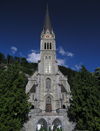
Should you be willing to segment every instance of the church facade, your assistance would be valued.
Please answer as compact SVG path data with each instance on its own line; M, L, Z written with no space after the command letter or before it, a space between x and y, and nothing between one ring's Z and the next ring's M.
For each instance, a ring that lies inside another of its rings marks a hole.
M29 119L24 125L23 130L28 131L35 131L40 129L41 128L46 128L47 130L48 131L51 129L51 131L54 127L56 128L60 128L64 131L72 131L74 128L74 124L69 122L69 120L67 116L67 112L68 108L70 105L69 101L70 95L70 86L68 83L68 78L63 75L59 70L56 58L56 47L55 34L51 25L48 8L47 7L44 25L43 30L40 37L40 59L38 62L38 68L36 72L28 79L28 82L26 86L26 93L30 95L29 102L33 103L32 104L32 107L30 112L29 113Z

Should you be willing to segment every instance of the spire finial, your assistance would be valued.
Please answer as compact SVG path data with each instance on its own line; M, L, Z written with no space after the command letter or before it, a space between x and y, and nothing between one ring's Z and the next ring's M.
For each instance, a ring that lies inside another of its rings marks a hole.
M43 28L46 33L47 28L51 33L52 29L51 23L50 19L48 7L48 2L47 4L46 15L45 16L44 27Z
M47 4L47 11L48 9L48 2Z

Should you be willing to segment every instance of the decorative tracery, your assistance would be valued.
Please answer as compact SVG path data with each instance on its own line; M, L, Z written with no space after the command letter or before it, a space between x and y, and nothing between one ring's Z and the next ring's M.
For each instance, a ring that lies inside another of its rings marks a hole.
M52 67L51 69L52 65L52 59L51 58L53 57L49 56L45 56L44 60L45 58L44 63L45 68L44 69L45 73L51 73L52 71Z
M46 80L46 89L49 89L47 90L51 89L51 80L52 79L48 78Z
M46 104L51 104L51 99L52 98L48 97L46 99Z

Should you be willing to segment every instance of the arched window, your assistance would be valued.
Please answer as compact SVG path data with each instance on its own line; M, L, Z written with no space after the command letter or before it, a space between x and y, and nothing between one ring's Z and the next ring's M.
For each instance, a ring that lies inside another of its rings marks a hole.
M51 42L50 44L50 49L52 49Z
M62 100L64 100L64 94L62 94Z
M49 59L51 59L51 56L49 56Z
M52 124L54 129L56 127L62 130L62 125L61 121L57 118L53 121L53 122Z
M52 111L51 98L48 96L46 99L46 112L51 112Z
M46 99L46 104L51 104L51 99L52 98L48 97Z
M51 63L52 65L51 60L51 56L49 56L48 66L49 72L50 74L51 72Z
M46 80L46 89L51 89L51 80L52 79L48 78Z
M45 70L44 68L46 74L48 71L48 63L47 58L49 57L45 56L45 65L44 63L45 67Z
M49 73L51 73L51 62L49 62Z
M42 119L39 120L37 125L37 129L35 130L39 130L38 131L42 129L42 130L46 128L47 130L47 124L46 120L42 118Z
M49 43L47 43L47 49L49 49Z
M30 109L34 109L34 105L32 105Z
M45 56L44 59L44 72L47 73L52 73L52 57L50 56Z
M34 100L34 93L32 96L32 100Z
M67 108L65 107L67 106L63 105L63 109Z
M44 43L44 49L46 49L46 43Z

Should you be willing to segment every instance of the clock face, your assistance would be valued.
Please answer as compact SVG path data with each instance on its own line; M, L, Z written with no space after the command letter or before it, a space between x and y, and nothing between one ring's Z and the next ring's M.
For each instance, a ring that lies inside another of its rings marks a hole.
M46 35L46 38L50 38L50 36L48 35Z

